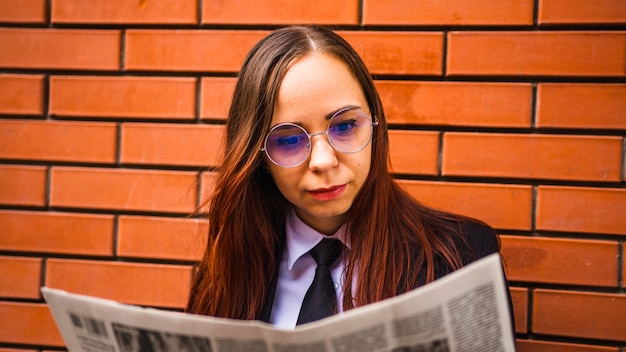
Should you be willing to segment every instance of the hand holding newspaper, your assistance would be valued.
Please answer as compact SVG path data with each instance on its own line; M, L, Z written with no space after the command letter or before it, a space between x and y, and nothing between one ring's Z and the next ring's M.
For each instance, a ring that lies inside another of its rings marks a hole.
M293 330L282 330L262 322L225 319L138 307L43 287L42 291L70 352L186 351L207 352L328 352L333 351L342 352L387 351L391 352L472 351L516 351L505 284L499 254L493 254L421 288L387 300L359 308L312 323L299 326Z

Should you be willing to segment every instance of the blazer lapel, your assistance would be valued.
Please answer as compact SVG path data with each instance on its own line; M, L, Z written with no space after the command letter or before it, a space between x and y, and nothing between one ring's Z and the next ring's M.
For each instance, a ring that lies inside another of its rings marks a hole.
M284 248L284 241L280 241L282 242L277 245L275 252L275 266L271 281L269 284L262 309L258 315L257 319L265 322L270 323L270 319L277 286L282 255Z

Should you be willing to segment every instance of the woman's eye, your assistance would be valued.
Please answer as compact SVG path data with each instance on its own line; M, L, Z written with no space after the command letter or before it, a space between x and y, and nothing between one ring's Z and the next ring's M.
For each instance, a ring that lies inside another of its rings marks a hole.
M296 136L290 136L286 137L282 137L279 141L279 144L284 145L289 145L297 143L298 139L298 137Z
M293 135L291 136L285 136L278 139L277 142L278 146L284 148L291 148L296 146L301 142L304 137L303 135Z
M356 126L356 124L354 120L349 120L351 121L343 121L331 127L331 130L336 133L345 134L351 132Z

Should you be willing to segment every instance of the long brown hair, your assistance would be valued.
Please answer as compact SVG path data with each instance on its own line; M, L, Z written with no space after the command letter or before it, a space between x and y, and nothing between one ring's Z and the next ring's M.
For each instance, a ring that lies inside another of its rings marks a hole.
M343 308L347 310L391 297L435 279L435 267L443 265L451 272L463 266L461 257L467 250L460 229L464 218L441 212L422 206L401 189L393 180L388 169L388 148L387 123L380 99L368 70L358 55L346 41L327 28L314 26L295 26L277 30L256 44L248 55L240 72L229 113L223 161L214 192L210 198L208 244L192 282L188 311L201 314L238 319L256 319L264 305L268 289L278 274L278 263L285 235L285 221L288 203L278 190L265 166L265 161L260 151L264 137L269 130L276 98L282 79L290 64L295 59L313 51L319 51L333 55L346 63L361 87L372 114L378 121L372 140L372 159L368 178L354 201L348 216L348 231L352 249L346 259ZM351 285L354 277L358 278L354 293Z

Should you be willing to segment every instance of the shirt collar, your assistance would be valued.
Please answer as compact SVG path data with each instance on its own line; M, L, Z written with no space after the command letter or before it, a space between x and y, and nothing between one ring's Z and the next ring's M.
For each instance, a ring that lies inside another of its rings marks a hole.
M286 245L288 268L291 270L295 262L302 256L308 252L324 238L336 238L343 242L346 247L350 250L350 245L347 240L346 231L346 225L341 226L332 236L326 236L318 232L302 221L297 215L294 208L290 207L287 215L286 224Z

